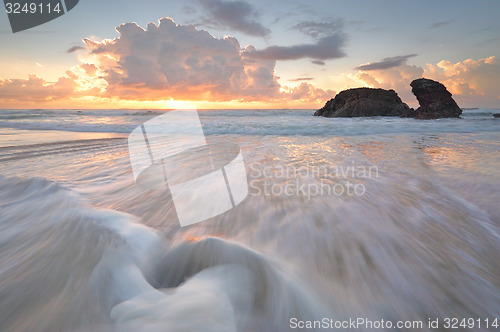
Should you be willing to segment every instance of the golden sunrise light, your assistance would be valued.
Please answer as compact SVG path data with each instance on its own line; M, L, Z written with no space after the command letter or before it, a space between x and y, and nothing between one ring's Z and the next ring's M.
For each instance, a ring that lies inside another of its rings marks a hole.
M500 1L302 0L155 0L133 1L62 0L4 1L0 27L0 332L161 332L420 331L497 331L500 327L500 32Z

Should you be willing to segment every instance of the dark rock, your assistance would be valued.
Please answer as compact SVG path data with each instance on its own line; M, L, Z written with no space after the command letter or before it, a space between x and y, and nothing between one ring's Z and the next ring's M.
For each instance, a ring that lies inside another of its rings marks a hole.
M400 117L405 118L415 118L416 116L416 110L412 109L414 108L409 108L408 110L401 113L400 116Z
M398 96L394 90L390 90L367 88L356 88L342 91L325 104L325 106L314 113L315 116L334 117L359 117L382 116L408 116L414 111L407 106Z
M459 118L462 112L462 111L453 99L451 94L443 84L429 79L421 78L411 82L412 91L419 102L420 106L415 112L415 119L421 119L453 118Z
M500 118L500 113L497 113L492 115L496 118Z

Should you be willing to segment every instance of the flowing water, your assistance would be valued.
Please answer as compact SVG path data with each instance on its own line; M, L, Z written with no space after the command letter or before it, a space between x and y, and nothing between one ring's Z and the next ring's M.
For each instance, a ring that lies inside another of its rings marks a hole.
M439 319L441 331L447 318L476 319L470 330L495 330L484 323L500 319L500 119L493 119L494 109L466 110L461 119L419 121L412 119L382 118L325 119L311 116L311 110L266 110L198 111L208 143L232 142L240 146L246 167L249 193L244 201L228 212L191 226L180 227L170 191L135 185L127 147L127 135L140 124L162 113L157 111L89 110L1 110L0 120L0 331L293 331L294 322L322 322L324 318L342 322L352 319L423 322L423 326L414 330L430 330L427 321ZM371 326L359 325L357 330L371 330ZM407 330L387 327L381 330Z

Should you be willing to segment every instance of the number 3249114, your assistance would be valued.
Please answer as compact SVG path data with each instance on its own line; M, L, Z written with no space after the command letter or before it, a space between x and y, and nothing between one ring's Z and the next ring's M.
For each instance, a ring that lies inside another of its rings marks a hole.
M473 318L464 319L452 318L445 318L443 324L445 329L457 329L461 328L466 329L485 328L490 329L488 328L493 328L493 326L496 330L499 326L498 318L491 319L487 318L482 319L480 318L475 319Z
M48 13L46 14L55 13L59 13L63 10L60 7L60 3L53 4L49 3L45 4L32 2L34 3L26 3L22 4L18 3L5 3L6 10L7 14L37 14Z

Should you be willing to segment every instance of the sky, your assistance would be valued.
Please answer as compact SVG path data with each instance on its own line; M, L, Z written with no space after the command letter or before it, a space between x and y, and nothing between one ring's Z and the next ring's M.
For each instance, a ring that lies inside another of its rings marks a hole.
M404 101L413 107L418 106L409 84L413 79L424 77L440 81L447 87L461 107L481 107L500 108L500 0L425 0L417 1L395 0L237 1L215 0L105 0L81 0L74 9L53 21L22 32L12 33L6 12L0 13L0 108L149 108L162 109L185 108L319 108L337 93L345 89L365 86L395 90Z

